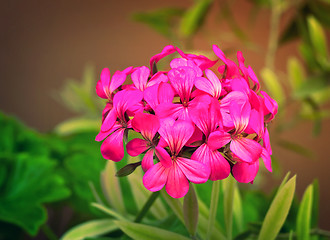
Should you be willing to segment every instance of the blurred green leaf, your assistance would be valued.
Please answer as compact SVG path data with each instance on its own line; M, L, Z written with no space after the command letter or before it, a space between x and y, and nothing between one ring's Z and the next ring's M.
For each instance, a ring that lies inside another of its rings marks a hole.
M234 189L233 212L233 214L237 228L238 228L238 232L242 232L243 230L243 225L244 219L242 201L240 194L239 189L237 186L237 184L235 184L236 186Z
M312 184L313 184L313 196L312 207L311 224L311 228L317 227L318 226L319 208L319 203L320 193L319 184L317 179L315 179Z
M309 240L310 238L311 219L313 202L313 185L309 185L306 190L303 196L298 212L296 225L296 229L297 239L300 240Z
M63 159L63 164L62 173L65 178L67 183L72 190L72 194L69 200L74 209L82 213L86 213L95 215L96 211L90 206L90 202L95 201L94 195L92 190L90 187L90 183L95 187L95 191L100 196L101 190L99 177L101 172L104 168L106 161L101 155L99 150L100 146L100 143L93 141L97 133L95 132L86 132L84 133L74 134L62 139L63 143L69 147L62 157Z
M69 189L65 187L63 178L55 172L56 163L43 156L33 156L23 153L15 155L15 157L1 158L0 170L2 182L0 182L0 187L1 191L0 198L0 219L20 226L31 235L36 235L40 226L46 222L47 216L46 210L43 204L60 200L68 197L70 193Z
M147 12L135 13L132 18L136 21L144 23L148 25L155 30L166 37L170 38L173 37L173 29L175 21L175 19L183 14L183 10L178 8L162 8L164 9L154 10L156 11Z
M283 102L284 104L285 96L285 95L282 87L275 73L271 70L267 68L265 68L261 71L261 75L264 82L270 94L279 104L280 106Z
M289 80L291 87L293 90L294 91L300 87L305 80L305 74L303 66L300 63L297 58L293 57L292 57L288 59L287 70L289 76Z
M224 201L224 217L226 228L227 237L228 239L232 239L232 228L233 216L234 200L234 196L236 185L236 181L232 178L234 177L229 176L228 178L223 180L222 182L223 186L224 196L223 203Z
M308 81L303 82L298 89L294 92L293 97L297 99L300 99L308 97L315 93L320 92L324 90L328 87L329 87L330 81L327 81L327 76L316 76L314 77L310 77L306 80Z
M209 9L213 1L214 0L197 0L194 5L187 10L184 14L181 21L180 26L180 33L183 37L188 38L190 37L198 31L202 25L207 15Z
M294 176L286 183L280 188L275 196L263 222L258 239L261 240L266 239L271 240L275 239L281 228L288 214L293 198L295 190L296 180L296 176Z
M96 237L113 231L119 228L113 223L113 220L107 219L101 219L99 220L94 220L83 223L76 226L68 231L62 236L61 240L82 240L88 237Z
M317 57L317 58L321 64L327 61L328 57L327 47L325 34L320 24L313 16L309 16L307 20L308 20L308 27L310 35L311 43Z
M101 176L101 182L103 193L111 207L121 213L125 213L126 212L125 208L121 189L120 185L119 180L115 175L117 171L114 162L110 161L107 161L105 169L102 171Z
M197 197L193 184L190 184L189 190L187 194L185 195L183 205L183 212L185 225L188 231L191 236L195 236L198 222L199 211Z
M64 121L57 125L53 132L57 133L59 135L64 136L89 131L99 131L100 127L101 119L97 119L79 118L73 118L68 120Z
M91 207L92 206L96 208L106 214L119 220L125 220L125 217L123 216L119 213L114 210L103 205L98 203L91 203Z
M114 221L117 226L126 234L130 237L136 240L167 240L171 239L180 240L189 240L189 238L179 234L164 230L160 228L148 226L148 225L134 223L126 221Z
M97 78L93 66L87 66L83 74L82 81L72 80L68 80L66 84L61 91L55 93L54 97L62 103L66 107L74 112L77 112L90 117L98 117L100 112L102 111L103 103L95 93L95 89Z
M300 155L310 159L311 158L315 158L315 153L314 153L310 150L304 146L300 145L297 143L282 139L277 142L277 144L280 146L286 149L294 152Z

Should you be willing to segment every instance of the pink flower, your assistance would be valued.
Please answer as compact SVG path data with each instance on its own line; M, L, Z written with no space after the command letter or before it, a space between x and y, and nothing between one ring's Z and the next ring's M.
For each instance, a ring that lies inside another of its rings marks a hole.
M235 102L230 105L231 115L233 121L235 126L235 131L231 134L224 131L218 131L213 133L209 138L209 144L212 149L218 149L230 143L230 150L243 162L252 163L258 160L262 152L262 146L257 142L244 136L244 132L248 125L251 109L250 104L247 102L240 106Z
M163 124L159 131L161 136L169 147L169 153L162 147L156 147L156 154L160 161L160 162L151 167L145 174L143 178L143 183L146 188L151 191L160 191L166 184L166 190L169 195L175 198L181 198L188 192L189 186L189 181L196 183L203 183L207 181L210 173L209 167L197 161L182 157L180 154L183 148L194 132L194 127L190 122L182 120L175 121L172 119L163 120Z
M224 179L228 177L230 173L230 166L228 162L221 154L217 149L211 149L208 144L210 134L214 133L221 122L221 114L218 102L214 98L208 107L203 106L195 110L191 115L193 120L201 131L205 134L205 140L199 148L192 154L191 159L199 161L210 167L210 174L209 179L213 181L218 180Z
M101 141L105 139L101 146L101 150L102 156L106 159L112 160L117 162L121 160L124 156L123 139L125 130L131 127L131 123L129 117L126 113L130 107L135 105L139 103L142 99L142 94L140 91L132 90L123 90L115 94L113 102L113 108L109 112L104 121L101 127L101 130L94 140Z
M140 132L144 139L136 138L127 143L126 149L127 147L127 153L132 156L137 156L146 151L145 155L142 160L142 168L145 172L154 165L153 158L154 154L154 150L158 142L158 140L155 136L159 130L160 124L157 116L149 114L143 113L137 113L134 117L132 121L132 126L135 131Z
M123 84L126 79L127 74L131 73L132 67L127 67L124 71L120 72L121 71L116 71L110 81L110 71L108 68L104 68L101 73L100 78L100 79L97 83L96 88L96 92L99 97L106 99L112 100L114 91L120 86Z

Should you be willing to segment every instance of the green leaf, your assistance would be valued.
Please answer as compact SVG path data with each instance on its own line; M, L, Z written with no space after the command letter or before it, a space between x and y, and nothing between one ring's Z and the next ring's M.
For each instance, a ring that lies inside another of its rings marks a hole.
M313 203L312 210L311 223L311 227L313 228L318 226L319 208L319 184L317 179L316 178L313 182Z
M162 8L164 9L154 10L156 11L147 12L135 13L132 18L136 21L144 23L148 25L155 30L166 37L170 38L173 37L173 29L175 21L175 19L183 14L183 10L178 8Z
M114 210L107 207L101 204L97 203L91 203L92 206L98 209L104 213L110 216L120 220L125 220L125 217L124 217L119 213Z
M112 207L121 213L125 213L126 212L123 199L119 181L117 177L115 177L116 171L117 171L114 162L108 161L105 169L101 174L101 182L103 193L111 207Z
M55 93L54 97L70 110L83 114L87 116L91 116L98 117L100 112L102 111L103 101L101 101L95 93L95 89L97 77L95 75L94 67L90 66L86 66L84 71L83 76L81 81L73 80L69 79L66 83L61 91Z
M55 171L55 163L47 158L40 156L33 156L26 154L18 154L12 158L1 158L0 170L2 182L0 182L1 193L0 202L0 220L12 223L21 227L31 235L36 235L40 226L46 222L47 216L46 210L43 204L60 200L68 197L70 193L69 189L65 187L63 178L58 175Z
M238 232L242 232L243 230L244 215L243 214L242 200L240 194L239 189L237 186L237 184L234 185L236 185L234 191L233 214L235 221L237 226Z
M280 104L284 103L285 97L285 95L281 85L277 77L273 71L267 68L265 68L261 71L261 75L264 82L271 96Z
M309 16L307 20L308 22L308 26L310 37L312 44L314 50L318 60L322 63L327 61L328 57L326 39L325 34L320 24L313 16Z
M113 231L119 228L113 223L113 220L107 219L101 219L99 220L94 220L86 222L76 226L68 231L62 236L61 240L82 240L88 237L96 237Z
M195 236L197 227L198 219L199 208L198 207L198 202L197 197L193 184L190 184L189 190L187 194L185 195L183 205L183 212L185 225L188 231L191 236Z
M95 132L99 131L101 119L97 119L79 118L73 118L62 122L56 126L54 132L60 135L64 136L83 132L91 131L95 131Z
M213 1L214 0L197 0L194 5L185 12L180 24L180 33L183 37L187 38L192 36L193 34L197 32L202 25L207 15L209 9Z
M296 229L297 239L300 240L309 240L310 238L311 220L313 201L313 185L309 185L306 190L303 196L298 212L296 225Z
M289 81L293 90L295 90L299 88L305 80L305 74L303 66L300 63L297 58L292 57L288 60L287 69L289 76Z
M207 230L207 235L206 240L210 239L211 236L213 231L214 225L216 219L216 215L217 211L219 198L220 188L220 181L213 181L211 197L211 200L209 214L209 218Z
M281 187L279 189L272 202L263 222L258 238L258 240L262 240L264 239L271 240L275 239L279 232L287 216L292 203L293 198L295 190L296 180L296 176L294 176L286 183Z
M327 76L316 76L312 77L309 77L306 81L301 84L299 88L297 88L293 95L294 98L299 99L305 98L310 96L318 92L322 92L324 90L328 87L329 87L330 82L328 81L327 80Z
M236 185L236 181L232 178L234 177L229 176L228 178L222 181L223 185L224 197L224 217L226 228L227 237L228 239L232 239L232 228L233 214L234 200L234 196Z
M164 230L160 228L148 226L148 225L134 223L126 221L114 221L115 224L126 234L130 237L135 240L167 240L171 239L180 240L188 240L190 239L182 235Z

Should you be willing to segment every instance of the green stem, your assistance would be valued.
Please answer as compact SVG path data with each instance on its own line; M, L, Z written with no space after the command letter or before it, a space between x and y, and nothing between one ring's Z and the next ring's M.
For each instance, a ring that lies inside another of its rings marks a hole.
M50 240L58 240L58 238L49 226L46 223L42 225L41 228L46 237Z
M143 218L146 214L152 205L159 195L160 193L160 191L156 191L158 192L153 192L150 196L149 198L141 210L134 221L134 222L138 223L141 222Z
M215 222L217 210L219 197L220 189L220 181L214 181L213 183L212 190L210 207L209 218L208 226L207 231L206 240L209 240L212 234L213 227Z

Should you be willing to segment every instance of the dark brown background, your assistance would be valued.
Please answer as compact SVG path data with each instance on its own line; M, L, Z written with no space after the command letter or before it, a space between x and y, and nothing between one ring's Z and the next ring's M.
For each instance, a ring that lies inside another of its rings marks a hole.
M135 0L111 1L74 0L68 1L46 1L2 0L0 8L0 77L1 81L0 94L0 109L8 114L12 114L23 120L27 125L42 131L49 131L58 123L73 115L56 101L52 96L55 90L59 90L68 78L80 79L87 63L93 64L98 74L103 67L109 67L112 71L132 65L146 65L151 56L161 51L164 46L171 43L143 24L133 22L130 17L133 12L149 10L167 6L185 7L190 5L192 1L178 1L174 0L160 1ZM297 174L297 190L300 197L308 184L315 178L320 179L321 195L321 205L320 209L321 227L330 230L328 216L330 216L329 169L330 165L329 158L328 136L330 132L330 121L325 121L320 137L313 137L311 133L312 125L308 123L302 123L280 137L311 147L316 155L316 159L309 159L274 146L274 151L280 160L284 173L290 170L293 174ZM257 16L256 25L252 27L248 26L247 21L251 6L248 1L238 0L234 6L234 16L239 24L254 42L263 46L258 52L252 51L238 41L227 42L225 33L229 28L226 23L215 24L215 15L218 4L215 4L207 23L209 27L207 31L198 35L194 42L196 48L206 51L211 50L211 44L215 43L224 48L232 48L243 51L247 64L252 66L258 74L264 65L268 34L269 18L270 14L268 10L264 10ZM293 42L282 47L276 56L276 67L284 71L286 67L287 56L298 55L297 42ZM207 41L202 37L205 33L217 36L213 41ZM282 25L291 17L288 13Z

